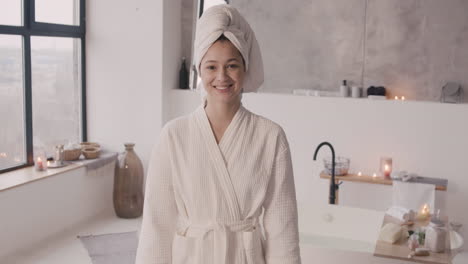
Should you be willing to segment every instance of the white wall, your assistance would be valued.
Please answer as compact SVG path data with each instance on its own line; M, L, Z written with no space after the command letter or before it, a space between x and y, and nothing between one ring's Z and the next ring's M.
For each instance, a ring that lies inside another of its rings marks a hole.
M172 87L173 83L163 78L167 70L174 70L172 65L165 65L163 59L163 35L173 28L180 31L176 22L172 27L167 25L163 33L163 24L177 12L163 12L167 7L166 2L175 5L177 1L166 1L163 8L163 1L143 0L130 1L122 0L100 0L98 1L87 1L87 99L88 123L88 140L99 142L107 149L120 152L124 150L123 142L136 142L135 150L141 159L146 170L152 146L156 142L162 123L162 109L163 87ZM169 53L177 47L166 46L164 51ZM165 42L171 41L172 35ZM173 59L164 56L165 60ZM181 42L176 39L174 43Z
M0 243L0 263L2 263L2 257L21 254L30 247L50 237L82 223L99 214L114 214L112 197L113 185L113 178L115 161L94 170L88 170L84 167L66 172L0 192Z
M250 110L273 120L280 124L286 132L291 147L297 191L297 197L300 202L311 204L327 203L328 191L328 181L318 178L323 165L321 159L330 153L327 149L322 149L319 155L320 162L313 162L313 156L316 146L324 140L332 143L337 154L351 158L351 169L368 174L378 170L380 156L388 155L393 158L394 169L415 172L428 177L447 178L449 182L447 193L441 193L447 200L450 220L464 223L464 233L468 235L468 213L465 209L468 198L468 142L466 138L468 131L468 105L452 105L436 103L389 101L373 101L365 99L331 98L321 98L297 96L282 94L245 94L242 103ZM340 204L357 207L384 210L391 204L391 186L351 183L347 182L342 185L340 192ZM168 119L191 112L200 102L198 94L191 91L173 90L170 97L171 105Z

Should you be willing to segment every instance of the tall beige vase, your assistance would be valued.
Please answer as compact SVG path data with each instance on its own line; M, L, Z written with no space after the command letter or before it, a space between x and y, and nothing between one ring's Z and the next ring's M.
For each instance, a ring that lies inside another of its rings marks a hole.
M125 152L120 154L116 163L114 182L113 198L114 208L117 216L123 218L136 218L141 216L143 211L143 166L141 161L133 149L135 144L131 143L125 143Z

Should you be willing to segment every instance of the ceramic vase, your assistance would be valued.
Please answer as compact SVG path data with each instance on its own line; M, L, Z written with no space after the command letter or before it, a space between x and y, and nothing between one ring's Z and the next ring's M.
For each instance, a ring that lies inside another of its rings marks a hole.
M143 211L143 166L141 161L135 152L133 143L125 143L125 152L120 154L116 163L114 181L113 198L114 208L117 216L121 218L136 218L141 216Z

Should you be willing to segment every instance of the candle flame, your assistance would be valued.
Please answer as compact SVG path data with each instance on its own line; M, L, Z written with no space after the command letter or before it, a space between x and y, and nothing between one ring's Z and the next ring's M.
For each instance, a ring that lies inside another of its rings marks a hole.
M5 158L7 157L7 154L5 152L1 152L3 153L0 153L0 157Z
M360 172L358 172L358 176L362 176L362 173Z
M389 165L387 164L385 164L384 170L387 171L391 170L390 169Z
M402 95L401 100L405 100L405 97L403 96Z
M377 174L375 173L373 173L373 177L376 178L377 176Z
M395 96L395 100L398 100L398 96Z

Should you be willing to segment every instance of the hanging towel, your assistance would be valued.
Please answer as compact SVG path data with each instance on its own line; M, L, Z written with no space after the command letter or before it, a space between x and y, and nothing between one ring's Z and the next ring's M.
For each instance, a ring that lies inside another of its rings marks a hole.
M419 212L421 208L424 204L428 205L431 213L435 212L434 211L435 201L435 185L431 184L393 181L393 202L392 206L396 206Z

